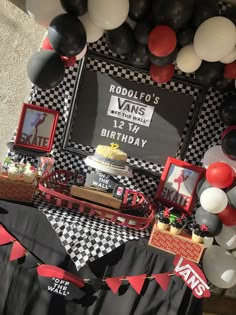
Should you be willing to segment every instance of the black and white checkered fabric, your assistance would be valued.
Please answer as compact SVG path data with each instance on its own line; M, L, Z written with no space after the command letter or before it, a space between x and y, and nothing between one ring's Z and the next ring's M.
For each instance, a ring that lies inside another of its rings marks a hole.
M78 269L86 263L104 255L123 243L125 241L149 235L149 231L141 232L130 229L124 228L102 220L85 216L67 209L58 209L41 202L37 203L39 209L44 212ZM84 164L83 159L76 155L62 149L62 144L74 89L79 67L78 62L74 67L67 68L63 82L55 89L44 91L33 87L28 102L59 111L60 114L56 130L52 155L55 159L55 168L86 173L91 171L90 167ZM185 156L185 160L193 164L200 164L205 151L212 146L220 143L220 137L224 127L218 116L218 110L224 96L213 88L208 90L207 94L203 103L198 120ZM148 84L169 90L193 96L194 101L187 120L178 152L176 154L177 158L183 141L187 133L192 116L199 97L199 90L196 86L190 85L176 81L171 81L166 84L157 84L153 82L148 74L139 70L132 70L126 67L99 60L91 57L86 64L87 68L92 71L98 71L137 82L137 84ZM155 194L158 183L156 178L134 171L134 178L121 177L120 181L129 188L140 191L152 200ZM150 162L139 160L133 157L129 157L128 162L132 165L157 173L161 173L163 169L163 165L156 165ZM89 46L89 49L105 55L117 58L108 48L104 38ZM68 142L70 146L90 153L94 153L94 148L88 147L81 144L76 144ZM220 1L221 10L225 10L228 5ZM192 74L186 77L194 78ZM37 162L32 157L31 162ZM176 73L183 75L179 72Z
M38 199L35 203L39 210L43 211L53 228L57 234L66 250L75 264L78 270L88 262L91 262L105 255L129 240L137 239L149 236L149 230L141 231L137 231L133 229L123 227L107 221L106 220L78 213L78 211L54 207Z

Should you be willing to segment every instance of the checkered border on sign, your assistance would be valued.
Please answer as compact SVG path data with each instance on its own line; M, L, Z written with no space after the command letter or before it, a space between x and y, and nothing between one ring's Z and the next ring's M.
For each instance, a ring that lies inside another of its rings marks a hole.
M201 90L197 87L193 85L187 85L187 83L178 81L172 81L165 84L157 84L151 80L151 77L147 73L136 70L113 63L106 60L102 60L93 56L89 56L87 59L86 68L87 70L104 73L112 76L133 81L138 83L136 84L143 84L150 85L162 88L178 93L180 93L192 96L194 100L187 120L185 126L178 150L176 156L180 158L180 152L192 120L193 112L197 104ZM132 166L156 173L161 173L163 166L150 162L141 160L134 157L128 157L128 163ZM67 147L71 148L74 151L78 150L83 151L90 154L94 152L94 148L89 146L85 146L82 144L78 144L70 141L70 136L67 143Z
M52 155L55 159L55 169L66 169L70 171L78 171L83 173L92 172L91 168L84 164L83 159L77 155L69 152L62 149L62 144L74 90L79 69L79 62L73 67L67 68L63 82L55 89L44 91L33 87L30 95L29 102L35 104L59 111L60 113L55 135L54 145L53 146ZM221 123L218 117L218 109L223 97L219 92L212 89L209 90L204 103L189 146L185 156L185 160L193 164L200 164L202 158L205 151L211 146L220 142L220 135L224 127ZM99 71L135 81L139 84L150 84L176 92L192 95L195 102L198 98L199 94L199 89L193 86L177 81L172 81L165 84L157 84L152 81L149 75L144 72L133 70L108 62L90 58L86 65L89 70L94 71ZM129 187L141 191L146 194L149 198L153 199L156 191L157 181L155 177L150 176L134 171L134 178L121 177L119 181ZM129 157L127 162L136 167L159 174L163 171L163 166L137 159L133 157ZM94 148L68 142L68 146L90 153L94 153ZM193 103L181 140L180 147L187 133L192 116L195 103Z

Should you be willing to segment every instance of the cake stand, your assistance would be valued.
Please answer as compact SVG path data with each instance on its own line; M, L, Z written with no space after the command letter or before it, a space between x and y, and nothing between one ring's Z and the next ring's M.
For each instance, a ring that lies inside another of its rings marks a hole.
M126 166L123 168L118 168L106 165L103 164L98 162L94 157L95 156L87 156L84 161L86 165L87 165L104 173L115 176L122 176L133 177L133 174L131 169L127 166Z

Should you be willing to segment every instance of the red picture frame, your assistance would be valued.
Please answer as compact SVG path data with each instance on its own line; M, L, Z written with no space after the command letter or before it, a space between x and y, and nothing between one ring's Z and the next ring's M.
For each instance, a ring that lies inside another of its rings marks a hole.
M59 115L60 112L46 108L31 104L24 103L22 109L18 126L16 137L14 143L14 147L20 147L34 151L49 152L51 151L54 139L55 132Z
M205 168L191 164L181 160L172 157L168 157L161 177L155 197L156 201L160 201L163 205L171 207L172 206L177 209L188 213L189 215L194 207L196 198L196 189L199 182L203 177L205 173Z

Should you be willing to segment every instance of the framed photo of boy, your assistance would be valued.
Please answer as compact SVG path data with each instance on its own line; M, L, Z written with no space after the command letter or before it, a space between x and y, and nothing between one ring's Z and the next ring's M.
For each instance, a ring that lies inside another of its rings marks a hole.
M35 151L50 152L52 148L57 123L59 114L57 111L35 105L29 104L24 103L22 109L18 127L16 136L14 144L15 147L20 147L31 150Z
M156 194L155 199L160 202L167 206L172 206L179 210L189 213L191 213L193 208L196 197L196 189L199 182L203 177L205 172L205 168L199 166L193 165L184 161L176 159L172 157L168 157L164 168Z

